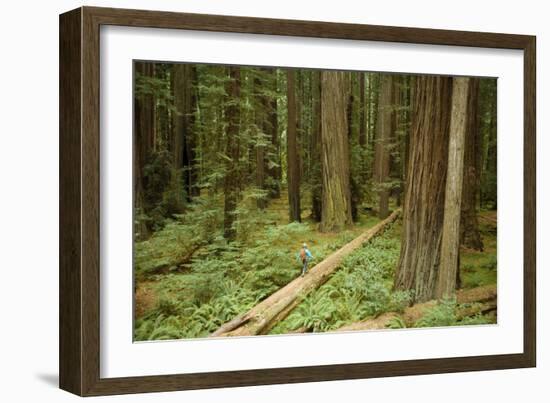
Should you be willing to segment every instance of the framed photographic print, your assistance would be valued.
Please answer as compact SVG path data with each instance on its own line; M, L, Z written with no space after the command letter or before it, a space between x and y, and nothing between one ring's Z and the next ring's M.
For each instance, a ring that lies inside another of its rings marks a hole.
M520 35L83 7L60 15L60 387L82 396L531 367L536 365L535 266L535 37Z

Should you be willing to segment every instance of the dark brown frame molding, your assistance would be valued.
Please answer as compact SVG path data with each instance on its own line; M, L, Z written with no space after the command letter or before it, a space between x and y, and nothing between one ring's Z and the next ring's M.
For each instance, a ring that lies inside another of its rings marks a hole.
M536 145L536 40L533 36L366 25L164 12L84 7L60 15L60 322L60 388L84 396L288 383L504 369L534 367L536 363ZM101 25L111 25L328 38L524 50L524 348L523 353L498 355L302 367L116 378L100 378L99 253L100 236L99 227L99 123L100 59L99 38Z

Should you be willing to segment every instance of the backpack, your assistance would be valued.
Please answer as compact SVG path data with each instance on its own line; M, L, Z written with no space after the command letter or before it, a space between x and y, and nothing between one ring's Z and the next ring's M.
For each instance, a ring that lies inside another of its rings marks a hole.
M304 248L303 247L300 251L300 258L303 262L306 258L306 252Z

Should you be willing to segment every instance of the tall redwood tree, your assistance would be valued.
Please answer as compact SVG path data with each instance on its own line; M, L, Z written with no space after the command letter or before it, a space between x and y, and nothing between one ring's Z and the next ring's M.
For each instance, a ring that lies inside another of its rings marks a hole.
M301 219L300 194L300 159L298 151L297 136L297 109L296 94L295 71L288 68L287 75L287 165L288 196L289 206L289 218L291 222L295 221L300 223Z
M415 301L426 301L434 298L437 279L440 263L448 153L452 87L452 78L437 76L418 76L415 82L412 119L405 199L403 209L403 223L400 254L394 285L396 289L413 291Z
M348 102L349 81L346 72L325 71L321 72L321 117L322 121L321 136L322 201L322 213L320 231L339 231L352 224L352 219L350 185L350 167L347 112Z

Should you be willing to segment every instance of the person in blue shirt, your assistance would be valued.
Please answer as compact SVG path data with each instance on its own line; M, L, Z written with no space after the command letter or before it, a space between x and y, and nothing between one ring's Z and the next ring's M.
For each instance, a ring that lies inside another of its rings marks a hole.
M302 270L301 274L302 278L306 273L308 268L308 263L313 257L311 253L308 248L306 243L303 243L302 247L299 253L299 257L302 263Z

